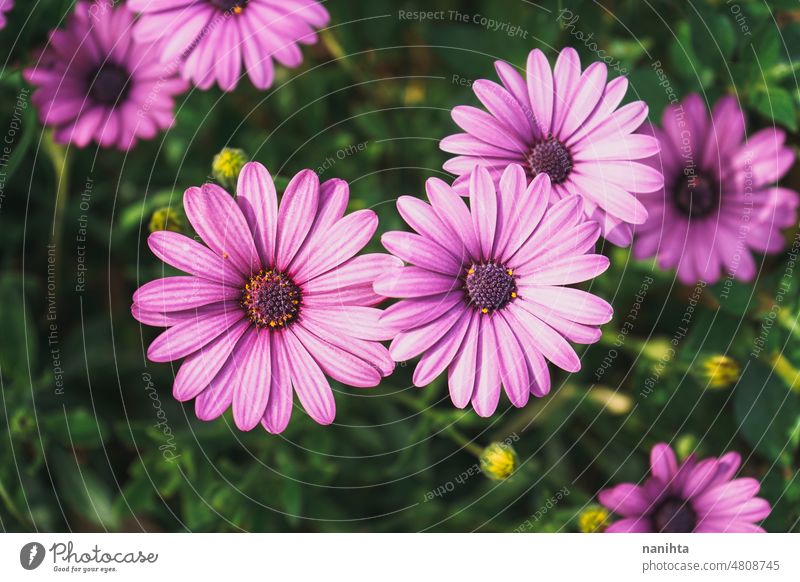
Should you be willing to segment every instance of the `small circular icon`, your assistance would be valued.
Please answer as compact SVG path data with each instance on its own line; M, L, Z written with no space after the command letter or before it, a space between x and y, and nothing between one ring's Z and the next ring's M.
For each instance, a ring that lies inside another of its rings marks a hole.
M43 545L37 542L30 542L23 546L20 552L20 562L23 568L27 570L33 570L40 566L45 557L45 549Z

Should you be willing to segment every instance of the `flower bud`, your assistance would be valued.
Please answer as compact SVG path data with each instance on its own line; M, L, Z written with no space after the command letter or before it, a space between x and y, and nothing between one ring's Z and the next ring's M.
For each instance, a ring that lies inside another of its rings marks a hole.
M480 464L482 472L489 478L493 480L503 480L509 477L516 469L519 462L517 454L511 445L499 442L495 442L486 447L480 455Z
M246 153L240 149L225 147L213 158L212 165L212 175L221 185L231 191L235 189L239 174L244 166L248 161Z
M169 207L163 207L154 211L149 222L149 231L152 232L167 230L177 232L183 231L183 217L176 211Z
M704 359L701 364L701 375L708 382L708 387L717 389L726 388L737 382L740 376L741 371L739 365L733 358L723 355L713 355Z
M604 532L608 525L607 521L610 513L604 508L597 506L593 506L584 510L579 517L579 528L582 533L600 533Z

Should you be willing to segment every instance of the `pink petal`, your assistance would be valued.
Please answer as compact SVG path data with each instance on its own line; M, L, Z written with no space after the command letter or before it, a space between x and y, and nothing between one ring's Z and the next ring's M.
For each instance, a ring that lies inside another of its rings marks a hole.
M409 266L408 267L396 268L385 272L375 280L373 287L376 293L387 297L406 298L419 297L452 291L458 288L458 282L456 278L450 275L443 275L417 267Z
M166 312L187 310L218 302L238 299L241 295L241 289L224 285L217 282L192 276L177 276L158 279L149 282L140 287L133 295L133 301L147 311Z
M335 404L332 391L329 384L319 366L313 359L297 338L292 333L285 333L282 337L286 351L288 364L291 372L291 381L301 403L308 414L319 424L327 425L333 422L335 415Z
M238 341L249 327L249 321L242 319L229 329L225 330L215 339L187 357L175 377L173 388L173 396L179 401L187 401L195 397L211 383L228 360L234 350L242 349L242 345L237 346Z
M304 328L302 324L292 327L289 331L297 337L325 373L334 379L346 385L357 387L373 387L379 384L381 379L381 373L375 368L363 360L353 355L349 352L319 338Z
M266 330L255 330L249 334L246 343L236 348L243 350L241 357L241 365L238 366L231 379L234 386L233 401L233 415L235 424L240 430L249 431L259 424L265 412L270 394L271 380L271 361L270 336L275 334Z
M497 195L494 184L490 175L484 168L476 167L471 175L470 184L470 201L472 209L471 213L473 225L481 250L481 257L485 260L491 259L494 245L495 234L497 227Z
M277 234L278 214L277 195L273 180L267 169L262 164L255 162L245 164L238 178L237 191L237 202L247 222L263 266L270 266L274 264L274 258Z
M229 261L242 275L249 276L260 269L260 261L249 229L243 214L230 195L221 188L212 184L204 184L202 189L194 187L187 190L184 195L184 205L189 221L207 245L222 258Z
M285 271L305 239L313 223L317 211L319 195L319 180L317 174L310 170L303 170L290 181L283 195L278 214L278 221L276 266L278 270Z

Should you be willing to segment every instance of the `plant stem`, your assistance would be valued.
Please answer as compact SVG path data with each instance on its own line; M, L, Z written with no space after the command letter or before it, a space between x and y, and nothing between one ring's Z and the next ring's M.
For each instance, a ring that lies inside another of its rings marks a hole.
M67 203L69 186L68 157L66 151L63 146L55 143L52 132L50 132L44 141L44 148L48 155L53 165L56 179L56 192L55 207L53 221L53 227L51 233L51 244L56 246L56 265L58 256L58 246L61 241L63 227L64 215Z

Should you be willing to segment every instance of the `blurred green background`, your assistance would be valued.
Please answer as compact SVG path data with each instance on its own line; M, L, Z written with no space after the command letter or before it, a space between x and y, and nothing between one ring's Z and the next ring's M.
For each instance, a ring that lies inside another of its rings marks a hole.
M744 455L743 473L757 477L774 510L764 525L770 531L798 531L800 413L798 284L789 252L764 259L757 283L705 288L674 356L665 349L696 294L650 264L633 262L626 250L606 248L613 266L591 289L614 304L615 316L600 343L582 350L583 370L571 376L555 369L552 395L517 411L504 402L490 420L451 407L444 377L422 390L410 386L414 362L403 364L376 390L337 387L337 424L320 428L297 409L284 435L236 431L229 415L209 424L194 419L193 405L180 405L170 397L175 366L147 363L144 349L159 330L138 326L128 311L134 288L165 272L144 244L153 211L168 206L180 213L182 190L210 179L212 157L224 146L239 147L283 179L306 167L351 182L351 210L371 206L381 215L379 233L404 227L392 204L399 194L423 195L426 178L445 175L437 140L457 130L448 113L455 104L478 104L468 85L476 78L496 79L492 62L500 58L522 67L531 48L541 47L553 62L556 50L573 45L588 65L594 42L630 74L629 100L646 99L655 122L671 97L657 70L661 68L678 99L695 90L709 102L735 91L748 115L750 130L775 124L790 132L789 143L797 144L800 9L796 1L523 2L515 0L374 2L327 1L332 20L320 43L304 49L304 66L291 72L281 67L274 87L261 93L244 80L232 94L193 91L181 98L174 129L127 152L55 147L27 106L5 169L0 212L0 525L3 531L580 531L579 517L603 487L644 477L651 445L670 441L680 454L718 455L733 448ZM1 34L0 133L11 126L17 97L25 94L20 72L71 8L72 1L19 1ZM519 456L519 469L507 480L493 481L477 471L475 454L491 441L511 441ZM745 373L734 386L715 389L703 374L705 358L727 353ZM468 17L423 22L400 14L417 10L452 10ZM800 171L794 169L784 183L800 190ZM475 14L509 25L492 31ZM788 250L797 232L786 232ZM377 235L369 250L380 250Z

